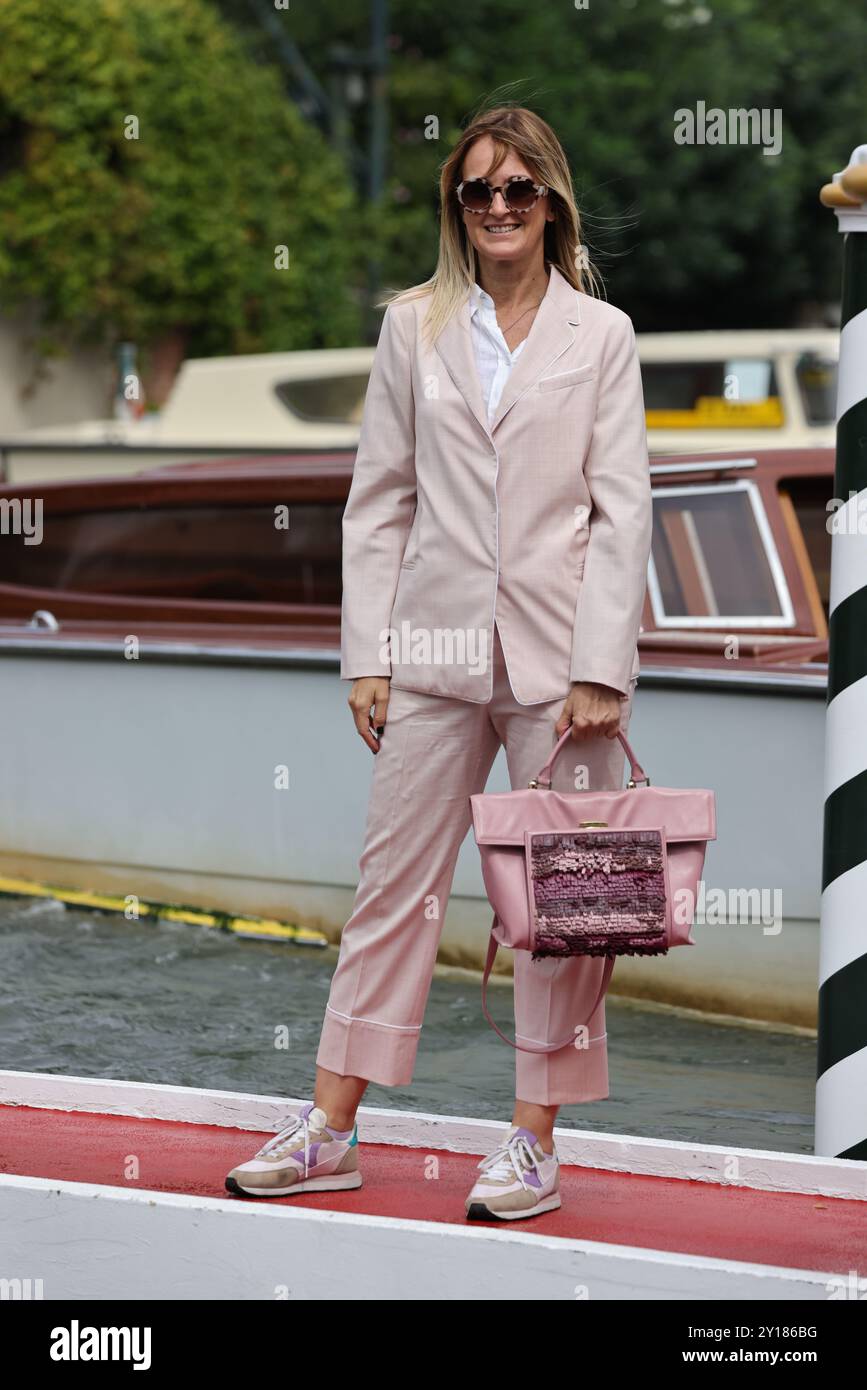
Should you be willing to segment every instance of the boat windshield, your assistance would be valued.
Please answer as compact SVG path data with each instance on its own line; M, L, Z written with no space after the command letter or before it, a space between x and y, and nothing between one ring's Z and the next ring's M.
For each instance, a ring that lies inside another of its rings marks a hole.
M728 626L778 628L793 625L794 616L786 582L760 497L753 483L741 480L709 486L664 487L653 490L654 526L648 584L656 624L660 627L724 628Z
M287 509L270 504L193 504L48 514L41 543L29 546L21 536L7 535L0 553L0 584L98 595L249 603L339 605L341 600L341 525L344 502L293 502ZM279 524L285 510L287 525Z
M814 352L807 352L802 355L796 365L796 375L805 417L810 425L833 425L836 418L837 375L838 363L834 360Z
M300 419L319 423L360 424L369 377L367 372L302 379L292 379L279 383L275 388L275 393L282 404L294 415Z
M657 429L732 428L781 428L785 422L774 364L768 357L641 362L641 369L648 428Z

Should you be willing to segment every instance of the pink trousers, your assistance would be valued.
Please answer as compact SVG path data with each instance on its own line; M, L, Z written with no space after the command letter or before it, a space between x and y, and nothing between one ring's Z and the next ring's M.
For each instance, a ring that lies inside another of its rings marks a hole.
M522 788L542 768L556 740L554 727L568 693L553 703L519 705L511 690L499 636L494 630L492 699L486 704L392 688L380 750L375 756L359 884L351 916L344 927L317 1053L317 1065L339 1074L357 1076L383 1085L407 1085L411 1079L458 852L471 824L469 796L484 789L499 746L504 745L512 788ZM532 961L529 951L514 951L514 1005L516 1033L520 1039L570 1044L548 1055L516 1051L516 1099L548 1106L607 1098L609 1092L604 998L588 1021L587 1014L598 992L604 961L594 956ZM552 786L559 790L620 788L625 758L619 741L603 737L567 743L554 765ZM627 732L635 683L622 703L622 729ZM589 1021L582 1047L575 1047L575 1025ZM492 1037L479 1007L479 1038Z

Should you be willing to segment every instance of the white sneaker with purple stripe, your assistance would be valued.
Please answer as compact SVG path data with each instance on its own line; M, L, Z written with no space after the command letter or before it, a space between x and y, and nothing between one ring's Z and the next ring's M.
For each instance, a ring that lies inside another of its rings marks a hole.
M292 1195L303 1192L352 1189L363 1185L358 1163L357 1123L350 1131L341 1132L327 1127L327 1114L309 1101L249 1160L232 1169L226 1179L226 1188L237 1195L272 1197Z
M512 1125L502 1145L477 1165L482 1174L472 1188L466 1200L466 1219L487 1220L494 1218L514 1220L543 1213L560 1207L559 1180L559 1162L555 1148L551 1154L546 1154L535 1135L526 1128Z

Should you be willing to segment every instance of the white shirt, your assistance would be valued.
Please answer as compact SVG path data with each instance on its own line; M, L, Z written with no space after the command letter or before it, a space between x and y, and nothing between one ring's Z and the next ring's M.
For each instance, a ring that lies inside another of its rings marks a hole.
M514 351L510 351L497 320L495 302L475 281L470 293L471 330L478 373L490 423L498 405L510 371L526 342L526 337L517 345Z

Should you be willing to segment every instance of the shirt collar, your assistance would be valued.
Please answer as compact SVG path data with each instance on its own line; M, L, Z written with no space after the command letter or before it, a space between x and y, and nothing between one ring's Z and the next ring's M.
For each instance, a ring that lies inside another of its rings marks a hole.
M486 292L474 281L471 288L470 295L470 299L471 315L482 309L489 310L495 310L495 305L491 296Z

